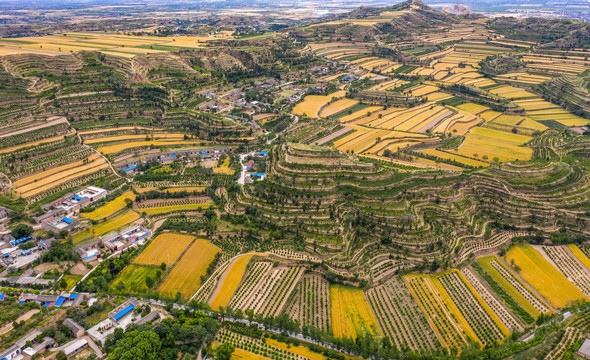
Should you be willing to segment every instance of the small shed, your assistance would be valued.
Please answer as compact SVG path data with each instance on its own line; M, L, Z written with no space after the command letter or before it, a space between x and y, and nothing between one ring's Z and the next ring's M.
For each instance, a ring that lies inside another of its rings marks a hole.
M72 319L68 318L64 320L63 324L69 328L76 337L77 338L84 336L85 332L84 328L77 323Z

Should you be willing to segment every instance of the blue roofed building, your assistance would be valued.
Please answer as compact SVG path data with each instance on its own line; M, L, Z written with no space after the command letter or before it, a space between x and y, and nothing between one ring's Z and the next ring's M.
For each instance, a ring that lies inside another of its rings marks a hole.
M115 322L118 322L130 314L134 312L133 311L138 305L137 301L130 299L119 306L110 312L109 313L109 318Z
M129 167L122 170L123 172L127 174L131 174L136 173L138 169L136 165L133 165Z

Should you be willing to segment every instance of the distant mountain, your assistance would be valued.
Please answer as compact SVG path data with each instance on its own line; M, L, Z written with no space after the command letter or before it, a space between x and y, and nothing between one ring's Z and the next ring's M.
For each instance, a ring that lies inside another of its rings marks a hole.
M321 23L314 24L313 28L307 28L297 31L301 37L327 36L331 34L335 40L345 37L350 40L361 41L383 40L388 41L408 39L419 33L423 33L451 25L459 21L459 17L436 10L419 0L408 0L392 6L379 8L373 7L360 7L352 11L329 19Z

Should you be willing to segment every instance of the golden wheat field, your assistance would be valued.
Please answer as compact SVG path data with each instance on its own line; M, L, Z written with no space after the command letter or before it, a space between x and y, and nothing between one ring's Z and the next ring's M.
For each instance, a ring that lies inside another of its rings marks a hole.
M148 141L136 141L128 142L100 147L96 150L106 155L123 151L124 150L133 148L155 146L174 146L183 145L190 146L199 145L204 141L200 140L192 140L180 141L172 140L168 141L162 140L152 140Z
M170 233L164 233L159 235L154 239L150 243L133 262L138 264L149 265L159 265L164 262L168 266L172 266L178 259L192 241L195 238L193 236Z
M381 336L381 331L375 317L362 289L340 286L335 286L330 286L331 314L333 331L336 338L346 338L354 339L365 332L375 335Z
M173 205L157 207L147 208L142 208L138 210L144 213L149 216L168 213L178 211L195 211L201 209L205 209L214 206L214 203L211 201L203 203L195 204L191 204Z
M466 134L466 139L464 143L458 150L452 152L466 157L490 161L497 157L500 162L515 160L529 160L532 155L532 148L522 146L533 138L523 135L509 133L491 129L479 127L475 127Z
M214 260L216 254L221 250L206 239L197 239L182 256L166 277L158 289L162 293L174 296L178 290L183 298L190 298L199 288L201 284L201 276L205 276L210 263Z
M136 197L132 191L128 191L106 204L98 208L91 212L85 213L81 213L81 215L89 219L94 220L99 220L105 218L114 214L124 209L127 205L126 200L128 199L134 201Z
M134 135L134 134L114 136L109 136L85 140L84 143L89 144L101 143L112 142L120 142L124 141L144 139L148 138L151 140L167 139L168 140L183 140L186 134L182 133L153 133L151 134L142 134Z
M197 48L202 47L204 43L215 40L232 38L231 32L221 31L209 36L180 36L160 37L125 35L113 33L91 32L76 32L42 36L38 37L25 37L14 39L0 39L0 55L8 55L28 53L33 53L53 56L67 54L80 51L98 51L115 56L130 57L143 54L176 51L188 48Z
M126 212L106 221L90 227L73 235L72 240L74 244L91 240L97 237L105 234L112 231L122 228L138 219L140 215L133 211L128 211Z
M295 105L292 111L293 114L298 115L303 115L311 117L318 117L321 107L325 105L330 101L331 97L327 96L319 95L307 95L303 101Z
M137 188L134 190L138 193L145 193L151 191L159 191L169 193L180 192L185 191L190 193L195 192L201 193L205 191L205 187L195 186L197 187L188 186L190 187L179 187L163 188L153 187Z
M105 169L109 167L108 163L101 157L84 165L77 166L48 176L22 186L16 189L20 196L25 198L34 196L59 185L64 184L71 180Z
M221 283L218 287L218 291L216 295L210 303L212 310L218 311L220 307L226 307L238 287L250 261L253 256L267 256L264 254L256 254L252 253L242 255L235 260L226 271L226 273L220 279Z
M513 247L506 253L505 258L509 264L513 264L519 268L518 273L548 301L554 306L561 309L570 303L577 300L588 300L588 298L574 285L556 268L529 244L521 244Z
M328 117L339 113L358 104L358 101L350 99L344 99L335 101L326 106L320 111L319 116L324 117Z

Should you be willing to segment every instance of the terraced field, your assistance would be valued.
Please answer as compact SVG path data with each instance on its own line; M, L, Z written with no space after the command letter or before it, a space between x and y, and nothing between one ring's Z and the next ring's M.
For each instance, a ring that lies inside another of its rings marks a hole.
M159 36L133 36L133 22L124 34L83 32L0 40L0 205L9 209L2 233L9 234L21 223L33 225L37 238L56 238L51 249L32 265L15 273L57 267L69 290L76 282L81 291L106 295L103 314L125 297L174 299L188 308L152 306L168 318L152 326L163 350L153 358L221 357L208 351L225 343L237 347L232 358L280 360L474 358L569 359L590 328L590 245L586 244L590 220L589 138L581 127L588 124L588 62L582 21L449 15L412 0L381 10L367 6L325 21L290 13L287 30L244 34L258 16L231 16L231 5L203 27L198 15L192 31L206 31L209 36L184 36L184 26L146 29ZM138 223L156 235L113 254L101 241L102 237ZM90 184L108 190L107 198L89 203L80 213L72 193ZM70 232L50 229L53 222L69 223L65 216L76 220ZM201 317L208 305L226 318L217 322ZM67 27L103 26L103 22L70 22ZM101 256L75 261L89 251L99 251ZM5 33L10 34L12 13L6 15ZM249 325L234 318L253 319L262 326ZM301 334L286 344L286 332ZM107 342L107 351L126 342ZM104 305L98 304L83 310L87 314ZM8 255L5 265L21 259ZM44 316L57 316L50 306ZM30 330L27 321L17 331ZM53 269L43 277L53 280ZM21 287L27 293L38 288Z

